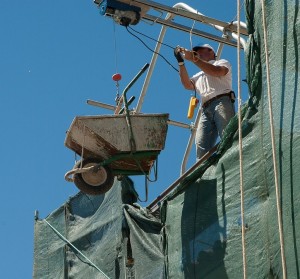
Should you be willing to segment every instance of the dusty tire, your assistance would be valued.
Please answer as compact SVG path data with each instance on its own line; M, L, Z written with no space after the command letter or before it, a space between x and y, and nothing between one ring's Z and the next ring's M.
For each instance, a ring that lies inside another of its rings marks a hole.
M74 182L77 187L83 192L90 195L100 195L106 193L112 186L114 182L114 177L109 167L103 165L97 172L91 171L83 173L74 174ZM97 165L100 162L96 159L89 158L82 160L82 167L88 167ZM74 168L80 167L81 161L78 161Z

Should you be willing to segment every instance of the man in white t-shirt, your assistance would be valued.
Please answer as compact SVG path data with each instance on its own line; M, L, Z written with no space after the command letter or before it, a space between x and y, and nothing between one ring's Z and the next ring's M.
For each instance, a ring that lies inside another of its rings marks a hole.
M235 115L233 102L232 79L232 72L230 63L224 59L216 60L215 50L208 44L194 47L192 51L183 48L178 46L174 49L174 54L178 62L181 82L186 89L191 90L195 90L201 95L202 108L202 112L195 139L197 156L198 160L213 147L216 143L218 136L221 138L224 130L230 120ZM184 60L194 63L201 71L189 78L189 76L184 63Z

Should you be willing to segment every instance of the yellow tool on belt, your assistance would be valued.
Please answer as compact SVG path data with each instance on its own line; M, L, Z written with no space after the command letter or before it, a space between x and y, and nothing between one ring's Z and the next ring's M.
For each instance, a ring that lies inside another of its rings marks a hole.
M198 102L199 104L199 101L196 97L192 96L190 100L190 102L187 116L189 120L190 119L193 118L195 107L196 109Z

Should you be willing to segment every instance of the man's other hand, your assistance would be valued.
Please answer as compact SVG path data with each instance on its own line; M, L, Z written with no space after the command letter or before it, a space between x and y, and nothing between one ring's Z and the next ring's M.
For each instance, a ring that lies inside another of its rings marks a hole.
M174 50L174 55L178 62L179 63L184 62L184 60L182 56L181 49L183 49L179 46L177 46Z

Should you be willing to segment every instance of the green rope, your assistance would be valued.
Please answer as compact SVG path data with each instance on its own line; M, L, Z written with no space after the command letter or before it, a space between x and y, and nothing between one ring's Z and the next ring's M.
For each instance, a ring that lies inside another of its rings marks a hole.
M98 267L87 257L78 249L67 239L57 230L47 221L45 219L43 220L58 236L75 250L86 260L95 268L104 276L101 278L105 278L110 279L105 273L101 271L99 267Z

